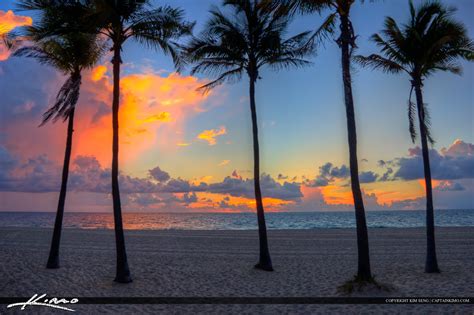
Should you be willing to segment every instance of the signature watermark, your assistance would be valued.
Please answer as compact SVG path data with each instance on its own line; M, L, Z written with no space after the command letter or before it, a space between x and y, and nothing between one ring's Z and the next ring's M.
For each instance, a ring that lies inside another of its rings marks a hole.
M61 305L75 304L79 302L79 299L75 298L70 299L70 300L62 298L60 299L55 297L51 298L46 298L47 294L37 295L39 294L34 294L28 301L10 304L6 308L20 307L20 310L25 310L26 307L33 306L39 306L52 308L59 309L66 311L74 312L75 310Z

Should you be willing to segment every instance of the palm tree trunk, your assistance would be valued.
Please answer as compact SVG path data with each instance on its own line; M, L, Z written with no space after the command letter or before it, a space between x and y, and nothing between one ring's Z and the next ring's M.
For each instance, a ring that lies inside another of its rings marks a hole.
M120 69L121 59L120 52L121 48L120 45L115 45L114 50L114 56L112 61L113 65L113 79L114 83L113 90L113 103L112 107L113 119L113 140L112 177L112 189L113 207L115 232L117 261L115 281L121 283L127 283L132 281L127 260L123 227L122 220L122 216L118 177L118 165L119 143L119 123L118 119L119 109L120 85Z
M260 252L259 261L255 266L255 268L273 272L273 269L268 244L264 210L260 184L260 164L259 149L258 132L257 117L255 99L255 79L250 78L250 86L249 90L250 96L250 102L252 122L253 140L254 166L254 185L257 213L259 233L259 240Z
M422 92L420 79L415 80L415 90L417 102L417 106L420 128L420 135L422 146L422 154L423 158L426 193L426 213L427 251L425 267L425 273L439 273L440 271L438 265L436 251L435 240L434 211L432 191L432 186L428 144L427 135L425 128L425 118Z
M352 91L350 66L351 56L351 46L354 40L353 34L348 14L343 14L341 17L341 34L340 43L342 55L342 69L346 111L350 162L350 167L351 185L355 209L357 233L358 257L358 271L357 278L362 281L367 281L372 279L370 264L368 236L364 205L359 180L358 173L357 140L354 107Z
M62 175L62 179L55 222L51 246L49 256L47 263L47 268L51 269L55 269L60 267L59 262L59 250L63 219L65 202L67 190L67 186L69 171L70 162L72 147L72 140L74 128L74 119L75 107L72 107L68 117L68 121L67 136L65 153L63 167Z

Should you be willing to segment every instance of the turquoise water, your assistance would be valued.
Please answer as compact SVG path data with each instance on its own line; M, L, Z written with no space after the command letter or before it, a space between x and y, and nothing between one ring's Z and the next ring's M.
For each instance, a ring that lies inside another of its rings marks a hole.
M174 229L203 230L243 230L256 229L256 215L252 213L147 213L123 213L124 228L132 230L144 229L149 230ZM301 212L297 213L283 212L281 213L266 213L267 225L268 229L305 229L328 228L355 228L354 212ZM369 227L388 228L425 227L425 211L369 211L367 215L367 222ZM30 227L53 228L55 213L37 212L0 212L0 227ZM63 228L96 229L113 229L113 215L106 213L65 213ZM435 222L437 226L474 226L474 210L436 210L435 215Z

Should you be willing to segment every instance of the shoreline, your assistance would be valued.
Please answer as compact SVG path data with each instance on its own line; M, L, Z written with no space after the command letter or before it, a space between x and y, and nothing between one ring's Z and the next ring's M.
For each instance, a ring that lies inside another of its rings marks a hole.
M147 229L130 229L124 228L125 233L128 232L143 232L143 233L164 231L175 232L258 232L258 228L252 229L199 229L163 228L157 229L153 228ZM291 229L271 228L267 227L267 231L280 232L306 232L304 231L312 232L335 231L339 230L344 231L355 231L356 227L319 227L304 229ZM35 230L47 232L48 231L53 231L54 227L27 227L5 226L0 226L0 231L5 230ZM104 232L113 231L115 230L112 228L95 227L89 228L67 227L63 227L63 231L100 231ZM370 227L369 225L368 230L390 230L416 230L425 231L427 227ZM438 230L451 229L472 229L474 234L474 226L435 226L435 234Z

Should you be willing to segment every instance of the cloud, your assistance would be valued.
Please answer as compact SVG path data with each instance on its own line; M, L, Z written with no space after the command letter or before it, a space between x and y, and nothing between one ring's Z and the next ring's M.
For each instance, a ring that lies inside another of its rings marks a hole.
M300 184L285 182L282 185L269 175L267 174L262 174L260 178L261 189L263 196L277 199L288 200L298 200L303 197L300 188ZM254 183L253 179L243 179L241 176L237 177L233 174L232 178L229 176L224 178L223 182L209 184L208 192L223 194L230 194L231 196L251 198L255 198Z
M440 181L434 188L435 190L442 191L464 191L465 189L465 187L461 184L457 182L447 181Z
M15 15L12 10L6 11L0 10L0 36L6 34L10 32L17 27L32 25L33 21L31 17ZM10 55L10 51L3 45L3 42L0 42L0 61L6 61Z
M195 89L207 81L198 78L148 69L147 72L123 75L121 83L121 101L119 117L120 149L121 166L126 168L141 163L140 158L157 150L164 151L177 150L177 144L185 144L184 131L188 119L206 110L209 98L213 95L203 95ZM9 135L1 143L15 154L21 154L24 158L38 155L44 152L44 148L48 147L49 158L58 162L63 160L66 125L61 122L38 128L42 115L52 103L57 92L65 79L62 75L50 67L40 65L34 60L26 58L11 58L0 65L0 93L2 97L2 105L0 109L0 117L1 133ZM73 158L79 155L94 155L102 165L110 166L112 137L111 114L112 81L109 66L105 63L83 74L83 81L75 118L75 125ZM38 77L37 83L33 84L23 78L32 76Z
M308 186L313 187L322 187L326 186L330 183L338 179L345 179L349 178L350 172L349 168L345 164L340 167L335 167L332 163L328 162L319 168L319 173L314 180L308 180L304 183Z
M181 147L186 147L191 145L191 143L187 143L181 142L176 144L178 145L176 146Z
M161 170L158 166L150 170L149 171L150 176L154 179L160 182L165 182L169 180L170 179L170 175L166 172Z
M144 123L163 122L170 122L171 120L171 114L168 112L160 112L162 113L155 114L145 118L143 121Z
M7 180L9 178L10 174L17 164L17 162L7 149L2 146L0 146L0 183L3 181Z
M157 166L148 170L148 177L141 178L119 173L119 180L123 201L127 209L138 210L183 211L253 211L255 207L253 178L244 178L235 170L221 181L211 182L212 178L205 177L192 181L181 178L173 178L169 173ZM346 184L348 177L347 169L343 166L337 167L328 163L321 167L316 179L329 181L326 185L314 186L314 181L294 182L286 182L284 174L275 178L268 174L261 174L260 181L266 210L278 211L353 210L351 189ZM6 205L14 205L11 200L26 193L35 194L41 193L54 204L51 193L57 193L60 187L61 165L44 154L25 159L11 153L7 148L0 146L0 196L4 200ZM378 174L370 171L360 173L361 182L367 183L376 181L382 185L395 185L382 188L373 186L363 190L364 202L368 210L413 209L424 209L424 201L422 179L405 183L399 180L381 183ZM110 195L110 169L103 166L96 157L80 155L72 160L68 188L73 196L92 194L101 194ZM474 180L470 178L451 180L433 180L436 208L469 208L473 203ZM458 143L455 150L446 149L443 156L460 157L470 153L460 148ZM89 197L101 203L91 208L110 206L105 198ZM417 150L411 150L413 159L418 155ZM387 161L386 165L394 164L393 161ZM408 193L399 187L406 187ZM28 197L37 201L37 197Z
M376 181L379 176L379 175L371 171L360 172L359 177L360 183L372 183Z
M180 178L173 178L158 166L148 171L149 178L138 178L123 174L119 174L120 191L125 194L166 193L182 193L185 202L192 202L196 197L194 193L201 192L224 194L236 197L254 198L254 183L252 179L244 179L234 171L232 176L226 177L222 182L210 183L201 182L196 183ZM0 191L33 192L52 192L60 190L61 166L43 155L22 162L14 157L6 149L0 149L0 164L2 168L0 186ZM70 169L69 190L79 192L110 193L110 169L102 167L99 161L94 156L78 156L73 161ZM284 200L296 200L302 197L299 184L285 182L281 184L267 174L262 174L260 179L263 197Z
M451 156L455 157L464 156L473 156L474 154L474 144L468 143L465 142L460 139L456 139L448 148L442 148L441 150L441 154L445 156Z
M241 180L242 178L242 176L238 174L237 170L233 170L232 175L231 173L231 177L236 178Z
M205 130L198 135L197 138L201 140L207 141L210 146L216 145L217 142L216 137L221 136L227 134L227 129L223 126L222 125L219 129L215 129Z
M13 11L10 10L6 11L0 10L0 34L4 34L9 32L13 30L13 29L17 27L24 26L32 25L33 21L31 17L25 16L21 16L15 15Z
M228 160L224 160L222 161L217 165L220 166L226 166L227 165L232 161Z
M188 204L191 203L197 202L198 200L197 196L195 192L190 192L192 193L185 193L183 196L183 201Z
M439 151L432 149L429 151L430 157L430 164L433 179L438 180L455 180L469 178L474 178L474 145L460 140L457 140L447 148L444 148ZM410 148L408 157L403 157L383 162L391 168L396 169L391 176L381 176L385 180L414 180L424 178L422 153L420 147Z
M0 165L2 166L2 170L0 174L0 191L42 192L53 191L57 191L59 188L60 168L52 161L48 159L46 155L41 155L34 158L27 159L26 161L20 161L4 149L0 151Z
M91 76L91 80L94 82L98 81L104 78L107 72L107 67L103 65L98 65L100 66L96 66L92 71Z

